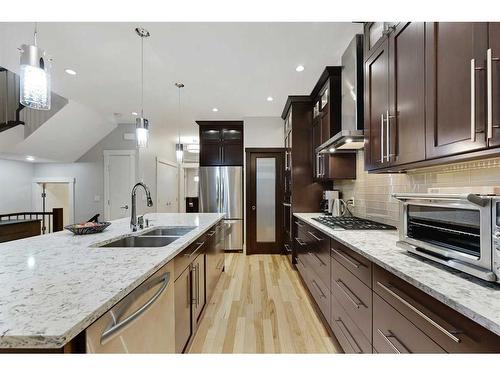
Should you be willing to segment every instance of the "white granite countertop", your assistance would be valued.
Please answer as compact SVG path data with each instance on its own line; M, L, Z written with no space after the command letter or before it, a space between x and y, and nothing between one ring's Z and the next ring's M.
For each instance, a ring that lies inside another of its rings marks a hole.
M326 234L332 237L378 265L406 281L462 314L497 334L500 335L500 285L483 281L474 277L427 260L418 257L398 247L395 242L399 239L397 231L369 230L354 230L332 229L311 219L322 215L318 213L296 213L294 215Z
M154 226L195 226L198 227L167 246L159 248L97 248L91 246L131 234L128 218L114 221L103 233L80 236L76 236L66 230L59 232L0 244L0 348L59 348L63 346L169 261L217 222L223 218L224 214L146 214Z

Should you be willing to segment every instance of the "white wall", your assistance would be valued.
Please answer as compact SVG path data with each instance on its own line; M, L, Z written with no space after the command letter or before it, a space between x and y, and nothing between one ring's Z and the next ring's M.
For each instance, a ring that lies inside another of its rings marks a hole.
M244 148L257 147L261 148L284 147L283 124L283 120L279 117L244 117Z
M75 178L75 221L79 222L87 220L97 213L101 214L101 219L104 219L103 204L103 167L98 163L78 162L65 164L59 163L52 163L36 164L35 167L34 177L51 177L56 178L65 177L70 177ZM95 198L96 196L100 199L96 201Z
M100 220L104 220L104 163L103 150L136 150L135 140L123 140L124 133L135 133L135 124L121 124L102 140L88 151L76 163L51 163L37 164L35 168L35 177L72 177L76 178L75 187L75 221L80 222L88 219L99 212L101 216ZM136 181L143 181L151 190L153 202L156 202L156 156L175 161L175 144L166 137L161 137L152 133L148 148L137 152ZM143 193L138 193L138 213L155 212L156 207L147 208Z
M0 214L27 211L32 211L32 180L34 169L33 164L25 162L15 161L0 159Z
M244 117L244 149L249 148L280 148L284 147L284 121L279 117ZM244 239L244 252L246 253L246 201L246 172L244 173ZM245 172L246 170L246 156L245 154L244 163Z

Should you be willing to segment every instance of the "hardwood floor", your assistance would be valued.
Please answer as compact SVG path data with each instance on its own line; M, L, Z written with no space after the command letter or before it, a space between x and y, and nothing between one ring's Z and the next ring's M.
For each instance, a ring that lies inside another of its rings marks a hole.
M189 353L338 353L337 345L323 325L297 273L292 268L287 257L279 255L248 255L232 253L226 255L226 269L218 283L216 290L204 313L201 323L189 349Z

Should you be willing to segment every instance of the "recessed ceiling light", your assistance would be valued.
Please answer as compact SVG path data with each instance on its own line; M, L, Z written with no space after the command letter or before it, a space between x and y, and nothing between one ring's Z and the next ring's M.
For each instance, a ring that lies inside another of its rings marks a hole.
M303 70L305 69L303 65L299 65L296 67L296 71L299 72L305 71Z
M271 102L272 101L274 100L273 97L269 96L267 97L267 101Z
M219 111L218 108L214 108L216 107L212 108L213 113L214 112L218 112Z
M29 161L33 161L36 159L32 156L28 155L27 157L26 155L26 160Z
M65 69L65 72L70 75L75 75L77 74L76 71L75 71L71 69Z
M133 116L137 116L139 114L137 112L133 112L131 113Z

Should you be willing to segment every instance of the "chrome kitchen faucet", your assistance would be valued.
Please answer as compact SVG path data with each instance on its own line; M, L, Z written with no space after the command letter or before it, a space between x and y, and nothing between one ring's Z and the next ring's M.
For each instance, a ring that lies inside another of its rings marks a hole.
M147 200L147 206L152 208L153 204L149 188L144 184L145 183L140 182L136 184L135 184L132 190L131 197L131 218L130 227L133 232L137 231L137 227L136 206L136 191L139 186L143 187L145 191Z

